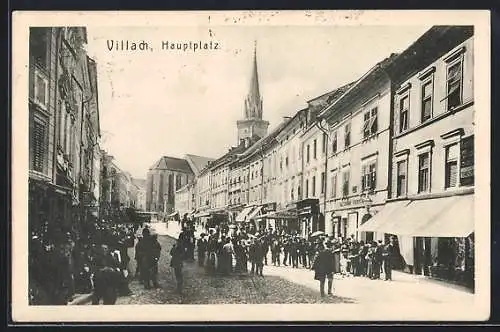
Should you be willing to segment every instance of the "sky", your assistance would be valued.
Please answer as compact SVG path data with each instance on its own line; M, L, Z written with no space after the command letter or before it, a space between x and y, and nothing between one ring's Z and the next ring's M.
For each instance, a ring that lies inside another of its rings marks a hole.
M257 43L257 56L261 94L263 99L263 119L270 121L270 130L279 124L285 116L291 116L307 105L306 101L359 78L378 62L395 52L403 51L431 26L255 26L183 27L106 27L88 27L88 54L97 62L98 76L98 92L102 147L113 156L120 167L138 178L145 178L148 169L164 155L180 157L190 153L216 159L237 143L236 121L244 117L244 101L249 89L255 40ZM108 50L109 40L135 42L146 41L149 47L146 51ZM193 51L193 47L184 51L162 49L162 42L177 43L212 43L212 49Z

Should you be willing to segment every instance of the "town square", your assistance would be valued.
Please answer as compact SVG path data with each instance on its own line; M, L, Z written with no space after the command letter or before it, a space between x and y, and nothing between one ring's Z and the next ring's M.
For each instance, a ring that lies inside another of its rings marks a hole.
M59 305L63 306L223 304L317 304L338 305L379 304L421 306L438 304L473 303L476 290L475 256L476 110L474 95L475 29L467 25L291 28L235 28L185 29L186 39L170 30L153 27L29 27L29 111L28 274L29 306Z

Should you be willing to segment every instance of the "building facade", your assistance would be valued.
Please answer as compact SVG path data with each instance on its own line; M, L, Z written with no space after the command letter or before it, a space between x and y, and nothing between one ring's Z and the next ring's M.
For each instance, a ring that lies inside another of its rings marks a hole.
M391 231L390 226L386 226L387 232L398 236L405 264L413 273L434 276L473 285L474 257L474 118L474 44L472 27L442 27L431 29L406 52L422 46L440 44L432 52L413 61L413 70L401 75L395 88L394 101L394 121L391 196L391 205L405 205L394 212L406 220L396 232ZM413 216L415 211L426 211L417 221Z
M327 223L334 236L346 238L353 237L359 241L383 240L383 234L364 233L358 232L358 227L365 222L384 205L388 195L389 175L391 110L391 81L384 69L396 56L392 55L372 68L346 91L343 96L327 107L321 114L327 121L329 129L330 143L328 147L328 189L326 195L326 207Z
M29 91L27 103L29 122L28 227L31 235L29 245L30 270L29 274L30 304L64 304L75 291L48 275L46 265L48 252L37 248L52 248L57 252L69 252L86 244L86 239L99 215L100 185L99 145L100 135L96 63L86 54L87 33L85 27L31 27L29 33ZM32 294L44 294L39 298Z
M185 215L189 215L193 213L195 209L195 203L194 190L195 186L193 182L185 185L175 192L175 211L181 219Z
M168 215L175 212L175 192L182 187L193 180L194 174L188 162L184 159L164 156L150 168L147 174L146 195L146 206L149 212L157 212Z
M98 180L99 174L95 172L98 157L100 132L99 125L99 112L97 100L97 79L95 62L87 56L84 46L87 42L86 28L78 27L66 27L62 28L30 28L29 55L29 136L30 142L29 165L29 180L30 196L29 211L30 227L36 232L56 234L69 232L75 234L79 233L83 225L97 214Z

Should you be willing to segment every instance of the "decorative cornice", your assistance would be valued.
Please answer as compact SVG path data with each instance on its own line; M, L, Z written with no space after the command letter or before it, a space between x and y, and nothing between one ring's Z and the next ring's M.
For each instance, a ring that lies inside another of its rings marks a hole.
M423 80L433 73L435 72L436 68L435 66L432 66L424 70L419 73L418 73L417 77L421 80Z
M399 95L402 94L411 88L411 84L412 83L408 82L404 84L395 92Z
M427 140L427 141L420 143L416 145L415 146L416 149L421 149L429 146L432 147L434 146L434 141L432 140Z
M372 153L361 158L361 161L363 161L367 159L371 158L378 155L379 152L377 151L373 153Z
M395 157L399 157L405 155L409 155L410 151L410 149L405 149L394 153L394 155Z
M464 134L464 130L463 128L459 128L457 129L456 129L441 135L439 136L443 139L448 139L455 136L463 136Z
M443 59L444 61L448 63L451 62L456 59L466 51L465 45L453 51Z

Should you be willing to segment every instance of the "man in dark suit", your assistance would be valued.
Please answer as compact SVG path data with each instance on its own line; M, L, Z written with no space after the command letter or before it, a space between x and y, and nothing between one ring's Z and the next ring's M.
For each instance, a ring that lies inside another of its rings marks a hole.
M121 276L118 262L111 254L107 245L101 245L101 250L94 261L94 291L92 295L92 305L98 305L101 299L103 300L103 304L107 305L111 305L115 304L118 296L118 290Z
M396 251L394 243L394 239L392 236L389 241L386 245L384 249L383 256L385 280L392 280L392 267L393 261L396 256Z
M328 240L325 245L326 247L322 248L317 255L313 264L313 268L315 272L315 280L320 280L320 293L323 298L325 295L325 279L328 279L328 295L332 295L333 285L334 259L333 252L333 243Z
M184 249L179 239L174 245L170 251L171 259L170 265L174 270L174 272L177 284L177 292L182 294L183 282L183 276L182 271L184 255Z
M197 242L197 247L198 265L203 267L205 258L205 253L207 250L207 242L204 235L201 235Z

